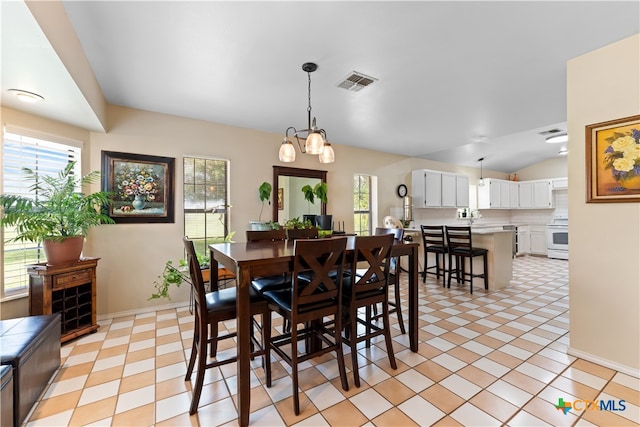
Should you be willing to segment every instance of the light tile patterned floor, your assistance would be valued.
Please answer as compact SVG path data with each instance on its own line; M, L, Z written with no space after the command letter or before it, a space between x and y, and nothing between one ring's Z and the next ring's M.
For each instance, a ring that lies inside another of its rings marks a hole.
M424 426L429 425L507 425L511 426L566 425L640 425L640 379L567 355L569 317L567 262L537 257L522 257L515 261L512 285L500 291L487 293L478 288L471 297L467 288L444 289L432 279L420 285L420 353L409 352L407 336L400 334L394 319L394 346L398 364L397 371L390 368L383 343L359 350L361 388L355 388L350 374L350 392L341 389L335 358L327 355L307 363L300 376L301 416L293 415L289 367L276 359L273 364L274 387L263 387L264 374L257 359L253 371L251 425L283 425L317 426L328 425ZM207 371L198 415L188 416L192 383L184 381L194 322L187 308L102 321L98 332L65 344L62 349L62 365L29 417L28 426L93 425L133 426L152 425L237 425L235 364ZM619 400L624 400L625 411L571 410L566 414L554 408L560 397L566 402L581 400L613 400L620 410ZM225 327L233 330L235 322L226 322ZM235 351L223 343L220 350ZM274 316L274 327L279 328L279 320ZM351 357L346 357L347 368L351 367Z

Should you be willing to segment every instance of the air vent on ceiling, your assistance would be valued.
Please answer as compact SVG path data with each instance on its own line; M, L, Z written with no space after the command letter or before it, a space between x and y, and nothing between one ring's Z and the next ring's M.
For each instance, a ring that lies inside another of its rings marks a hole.
M567 132L565 130L554 128L556 129L550 129L545 131L539 132L540 135L545 136L549 136Z
M340 82L337 86L344 89L356 92L370 85L379 79L371 77L355 71L352 71L344 80Z

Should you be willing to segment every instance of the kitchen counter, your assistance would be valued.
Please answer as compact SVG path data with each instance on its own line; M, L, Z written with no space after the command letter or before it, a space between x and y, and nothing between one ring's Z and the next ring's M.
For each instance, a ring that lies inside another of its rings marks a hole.
M488 250L489 291L502 289L507 286L512 278L513 230L504 230L502 225L494 224L472 225L472 243L473 247L480 247ZM405 233L413 235L415 241L422 242L420 229L406 228ZM473 259L474 265L474 272L478 272L482 271L482 257L477 257ZM474 288L484 289L483 279L474 279ZM420 259L422 263L424 253L422 243L420 244ZM428 265L433 265L435 261L431 258ZM430 258L434 254L429 254ZM460 225L456 223L451 225Z

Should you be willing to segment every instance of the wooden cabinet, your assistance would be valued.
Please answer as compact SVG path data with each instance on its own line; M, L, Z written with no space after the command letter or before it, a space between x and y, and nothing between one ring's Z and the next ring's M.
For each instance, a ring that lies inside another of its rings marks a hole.
M469 176L432 170L414 170L412 173L412 195L414 208L452 207L469 207Z
M96 322L96 269L99 258L84 258L72 264L57 266L51 266L44 263L27 266L29 277L29 315L42 315L56 313L61 313L61 341L64 342L84 334L95 331L99 326Z

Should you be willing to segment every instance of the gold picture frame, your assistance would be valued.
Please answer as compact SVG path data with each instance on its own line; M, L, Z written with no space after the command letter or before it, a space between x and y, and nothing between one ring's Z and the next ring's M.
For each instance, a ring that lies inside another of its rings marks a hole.
M283 204L284 198L284 188L278 188L277 199L277 204L278 210L283 210L284 208Z
M628 117L589 125L585 127L586 155L586 203L640 202L640 115Z

